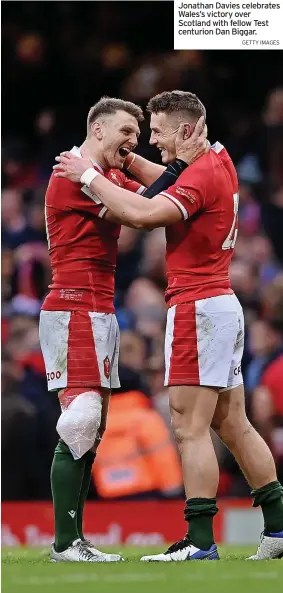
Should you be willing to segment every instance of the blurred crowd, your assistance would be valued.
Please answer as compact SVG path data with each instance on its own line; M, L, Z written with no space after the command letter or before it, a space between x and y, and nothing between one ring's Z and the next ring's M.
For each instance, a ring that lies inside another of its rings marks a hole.
M2 230L2 499L50 499L49 471L57 438L55 426L60 411L56 395L47 391L44 365L38 340L38 315L51 277L44 221L44 195L56 153L83 142L87 110L103 94L130 99L144 107L149 97L163 90L179 88L197 93L207 107L210 142L218 140L225 144L237 166L240 184L239 232L230 272L232 285L244 308L246 324L246 338L243 366L248 416L272 448L280 477L283 481L283 89L280 67L276 68L277 52L260 52L261 66L255 52L221 52L173 51L172 3L164 2L156 30L154 18L158 2L135 2L135 10L130 11L128 2L59 2L53 3L3 2L2 18L3 65ZM164 365L165 289L164 230L159 229L147 234L123 227L120 238L116 285L116 305L121 334L120 374L121 389L113 395L108 429L94 468L91 497L183 496L179 458L171 434L167 392L163 385ZM221 466L219 494L223 496L245 496L248 488L231 456L216 438L215 445ZM143 124L138 153L155 161L159 157L148 144L148 123L147 119Z

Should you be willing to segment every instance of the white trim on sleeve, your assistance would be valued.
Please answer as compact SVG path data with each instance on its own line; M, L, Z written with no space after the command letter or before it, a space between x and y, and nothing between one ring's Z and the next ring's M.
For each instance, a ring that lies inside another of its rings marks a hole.
M163 195L168 198L173 202L175 203L182 213L185 221L186 220L189 218L189 215L186 209L180 201L171 195L166 193L167 192L160 192L160 195Z
M141 185L137 190L135 193L140 194L142 194L146 188L145 186Z
M108 210L108 208L104 206L100 211L98 215L99 218L103 218L106 213Z

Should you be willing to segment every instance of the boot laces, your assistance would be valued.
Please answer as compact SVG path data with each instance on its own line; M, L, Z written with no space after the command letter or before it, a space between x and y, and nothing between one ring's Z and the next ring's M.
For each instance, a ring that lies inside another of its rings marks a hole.
M94 548L94 547L91 541L86 539L85 539L81 541L81 544L85 547L90 547Z
M165 553L165 554L169 554L173 552L176 552L185 548L191 545L192 542L188 536L185 536L184 538L176 542L169 547Z
M93 559L94 555L89 549L87 545L86 546L87 542L82 542L82 541L78 543L78 547L79 551L83 558L87 559L85 560L89 560Z

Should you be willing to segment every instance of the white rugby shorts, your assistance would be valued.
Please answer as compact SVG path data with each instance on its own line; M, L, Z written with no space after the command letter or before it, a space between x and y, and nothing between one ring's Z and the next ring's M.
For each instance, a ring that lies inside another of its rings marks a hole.
M243 383L241 368L241 362L244 345L244 320L242 308L235 294L213 297L173 306L168 310L165 343L165 385L198 385L216 387L227 389L238 386Z
M115 315L111 313L106 313L79 311L48 311L42 310L40 316L39 331L41 348L45 364L49 391L58 390L68 387L101 387L110 389L120 387L118 371L119 344L120 340L118 323Z

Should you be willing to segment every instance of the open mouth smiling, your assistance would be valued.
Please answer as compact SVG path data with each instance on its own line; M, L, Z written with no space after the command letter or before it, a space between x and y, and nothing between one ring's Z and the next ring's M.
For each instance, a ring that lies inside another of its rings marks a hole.
M119 153L122 158L126 158L131 151L130 148L121 146L118 150Z

